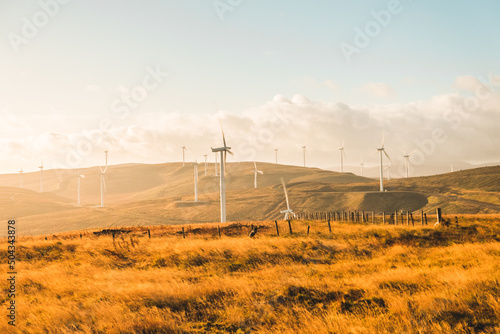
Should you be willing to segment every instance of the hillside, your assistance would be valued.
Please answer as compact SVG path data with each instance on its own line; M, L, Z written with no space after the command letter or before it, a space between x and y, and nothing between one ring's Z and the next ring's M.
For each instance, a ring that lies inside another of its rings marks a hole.
M326 223L317 221L294 221L291 235L285 222L279 222L280 233L278 237L274 222L250 222L220 224L220 237L214 224L182 225L186 232L185 239L179 232L181 226L153 226L141 228L127 228L127 232L114 235L95 234L88 230L45 237L21 237L17 239L16 328L8 325L6 319L10 297L5 292L0 298L4 319L0 324L0 333L129 333L133 334L156 333L306 333L310 334L321 333L498 333L500 329L500 286L499 282L500 228L498 217L486 220L476 217L460 217L460 226L442 227L347 224L332 222L330 232ZM252 225L260 227L254 239L247 236ZM7 263L8 252L0 252L1 263Z
M107 226L172 224L214 222L219 221L219 177L214 175L214 165L209 163L208 176L204 176L204 165L199 166L199 203L193 203L194 197L193 168L190 164L167 163L150 165L134 164L110 166L106 174L105 208L100 208L100 184L98 167L80 169L78 173L86 176L81 182L81 193L82 207L76 206L77 186L77 170L44 170L44 193L39 193L39 173L24 173L24 189L15 188L19 183L19 174L0 175L0 203L4 219L15 218L22 222L20 233L36 235ZM378 180L361 177L350 173L343 174L314 168L258 163L258 168L265 173L258 176L258 189L254 189L253 162L228 163L226 176L227 192L227 218L233 221L283 219L280 211L285 209L286 205L280 179L284 178L287 183L291 208L296 212L335 211L380 211L392 212L396 210L434 212L438 206L448 213L500 213L500 167L488 167L433 176L385 181L386 192L380 194Z

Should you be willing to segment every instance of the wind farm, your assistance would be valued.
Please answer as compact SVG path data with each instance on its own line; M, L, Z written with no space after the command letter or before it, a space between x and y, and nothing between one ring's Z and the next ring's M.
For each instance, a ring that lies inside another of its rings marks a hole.
M0 234L5 288L0 290L0 333L151 334L155 333L314 334L416 333L443 334L500 333L500 84L500 45L493 35L500 30L500 1L456 2L451 6L429 1L364 1L276 2L224 0L202 1L5 1L0 12L3 40L0 87Z

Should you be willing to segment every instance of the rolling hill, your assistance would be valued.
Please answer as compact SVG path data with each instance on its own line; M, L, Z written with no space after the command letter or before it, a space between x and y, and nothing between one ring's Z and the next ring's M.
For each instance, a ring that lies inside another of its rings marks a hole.
M175 224L214 222L219 221L219 177L214 176L214 165L209 163L207 177L202 164L199 168L199 203L194 203L193 167L189 164L183 167L181 163L131 164L109 166L106 176L105 208L100 208L99 167L80 169L78 173L86 176L81 183L82 206L75 205L77 196L77 171L73 170L44 170L44 193L39 193L39 173L24 173L24 189L19 188L19 174L0 175L0 202L3 219L17 219L20 223L19 234L36 235L98 227L140 225ZM253 162L227 164L227 220L237 221L248 220L271 220L283 218L280 213L286 206L280 179L286 179L292 209L296 212L355 210L365 211L423 210L431 213L439 206L447 213L500 213L500 167L487 167L433 176L385 181L386 192L380 193L378 180L362 177L349 173L339 173L313 168L259 163L259 169L265 172L258 179L258 189L253 189Z

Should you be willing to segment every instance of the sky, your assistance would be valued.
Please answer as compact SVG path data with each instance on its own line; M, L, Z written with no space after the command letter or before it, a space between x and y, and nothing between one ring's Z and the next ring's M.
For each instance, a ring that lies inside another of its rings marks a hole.
M394 167L404 164L403 152L412 153L410 159L415 175L424 165L449 164L458 161L479 163L500 161L500 81L499 2L494 0L475 2L461 0L450 2L403 0L378 1L228 0L139 1L55 0L24 1L4 0L0 4L0 173L35 171L42 161L46 168L80 168L103 164L105 148L109 151L109 164L173 162L182 160L181 146L187 146L186 158L190 161L214 160L210 147L221 145L219 117L223 124L227 141L236 155L227 161L274 161L277 147L279 163L303 165L302 146L306 146L306 166L340 169L339 147L345 145L345 166L358 166L362 160L369 167L380 163L376 150L383 142Z

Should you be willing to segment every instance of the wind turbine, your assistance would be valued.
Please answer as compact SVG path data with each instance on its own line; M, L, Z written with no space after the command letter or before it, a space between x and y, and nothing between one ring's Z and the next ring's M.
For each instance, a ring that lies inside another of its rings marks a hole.
M195 202L198 202L198 164L196 160L195 161L193 164L194 168L194 184L195 198Z
M383 182L383 155L384 153L390 162L391 160L389 156L385 150L384 145L384 138L383 136L382 145L382 146L376 150L379 152L380 156L380 191L382 192L384 191Z
M344 142L340 148L339 147L340 153L341 169L341 173L345 172L343 170L343 160L345 156L344 147Z
M231 147L228 147L226 143L225 136L223 129L222 122L219 117L219 120L221 129L223 142L223 146L218 148L211 148L214 153L220 152L220 203L221 219L221 223L226 222L226 208L225 187L225 170L224 172L227 152L232 155L234 154L230 151Z
M43 164L43 162L41 162L41 165L37 168L40 168L40 192L43 193L43 167L44 169Z
M254 162L254 166L255 168L253 172L254 172L254 188L257 188L257 175L258 173L263 174L263 172L258 170L256 164L255 160Z
M290 209L289 201L286 187L285 182L283 178L281 178L281 180L284 191L287 207L287 209L279 212L281 213L285 213L285 215L284 220L288 220L292 217L295 218L296 216L294 212Z
M278 164L278 148L274 148L275 154L275 164Z
M302 146L303 152L303 166L306 167L306 146Z
M80 187L81 179L86 177L83 175L79 174L79 170L78 172L77 179L77 204L79 205L81 204L80 197Z
M23 169L21 168L20 172L19 170L20 176L20 188L23 188Z
M184 168L185 164L185 152L186 148L184 144L181 148L182 149L183 161L183 165L182 165Z
M364 165L363 159L361 156L361 164L360 162L361 170L361 176L363 176L363 170L365 163Z
M108 151L106 150L104 151L105 155L105 167L100 166L100 179L101 199L101 207L104 207L104 192L106 191L105 176L106 171L108 166L107 165L107 161Z
M207 154L204 154L205 162L205 176L207 176Z
M403 155L405 159L405 177L408 178L409 176L409 170L410 164L409 157L414 153L413 151L408 154L404 151L402 151Z

